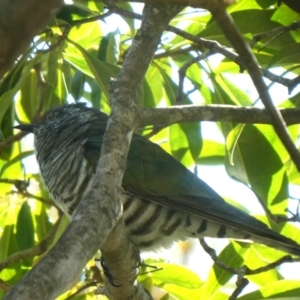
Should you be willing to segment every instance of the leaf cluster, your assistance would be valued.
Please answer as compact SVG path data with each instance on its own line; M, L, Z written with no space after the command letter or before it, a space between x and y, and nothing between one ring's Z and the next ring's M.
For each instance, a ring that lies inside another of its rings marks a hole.
M32 138L28 136L22 140L23 136L12 129L16 123L31 123L39 119L45 111L60 104L82 101L105 112L110 113L109 92L109 82L119 74L132 40L138 33L140 14L140 6L122 2L117 4L77 0L71 5L65 5L47 27L37 35L30 46L5 76L0 85L0 263L1 270L0 297L25 274L56 241L68 224L65 218L58 224L61 213L53 204L41 181L33 154ZM300 243L299 230L290 223L277 221L298 220L296 211L291 216L290 209L299 200L291 199L290 190L291 185L298 187L300 183L298 171L271 125L243 124L233 122L217 122L208 126L198 122L174 124L167 127L157 124L140 128L139 132L158 144L189 168L199 166L201 178L201 165L216 165L225 168L229 176L242 183L254 193L266 213L259 217L275 230L294 239ZM211 14L201 9L186 8L173 20L165 31L139 92L139 104L145 108L169 107L181 104L231 105L237 107L258 107L260 102L246 73L238 62L234 51ZM227 9L246 41L250 44L261 68L268 72L268 85L273 96L280 90L282 95L276 99L280 108L298 108L300 100L296 83L290 84L290 79L299 77L300 35L296 29L286 30L289 25L300 22L299 13L283 3L277 7L277 1L241 0ZM157 299L224 299L229 296L234 288L232 282L234 276L214 265L205 280L183 266L154 261L147 261L148 266L154 264L159 270L151 272L149 267L142 268L140 282L155 294ZM285 279L277 268L247 278L256 284L255 291L246 293L238 299L282 299L286 297L298 297L300 286L299 281ZM254 269L280 258L278 251L257 245L231 242L219 253L219 258L235 268L247 265ZM92 260L71 289L59 299L93 299L91 286L103 279ZM295 143L298 139L299 125L292 125L288 130ZM16 253L23 253L7 266L1 264ZM240 195L240 207L252 206ZM44 245L37 251L30 251L38 245ZM49 239L49 231L56 225L55 229ZM76 291L82 287L86 287L79 295ZM111 29L115 23L121 24Z

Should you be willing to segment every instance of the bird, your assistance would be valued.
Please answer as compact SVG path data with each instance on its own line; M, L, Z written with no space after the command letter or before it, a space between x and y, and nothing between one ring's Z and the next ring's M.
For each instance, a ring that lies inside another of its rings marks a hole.
M300 245L293 240L269 228L266 224L236 207L228 203L206 183L158 145L137 133L133 135L127 159L127 164L122 183L122 189L123 219L131 240L140 251L151 251L170 247L173 242L194 238L210 237L240 240L247 240L287 252L293 255L300 256ZM14 127L20 130L33 133L35 153L42 178L54 201L68 217L72 218L80 202L90 189L95 172L108 119L106 114L95 108L87 107L85 103L79 102L59 106L50 110L37 122L30 124L21 124Z

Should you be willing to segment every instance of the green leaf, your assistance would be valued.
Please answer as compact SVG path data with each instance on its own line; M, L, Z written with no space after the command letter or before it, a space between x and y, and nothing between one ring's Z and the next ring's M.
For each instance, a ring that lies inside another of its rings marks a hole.
M103 100L105 99L101 99L102 97L102 92L97 83L94 79L88 78L92 80L86 80L89 82L91 89L91 102L93 107L96 108L100 109L100 99ZM103 103L105 101L101 101L103 105Z
M12 136L13 134L14 114L13 105L11 104L6 111L3 117L1 125L0 138L2 132L3 137L6 139ZM0 152L0 159L7 160L11 157L13 150L13 145L7 147ZM1 142L1 137L0 139ZM1 178L1 174L0 176Z
M288 26L292 23L291 21L295 22L300 20L299 8L299 3L297 0L296 2L288 0L284 0L282 1L286 4L278 7L272 17L272 21L273 20L280 23L280 24L284 26ZM297 34L297 29L295 32L291 31L290 30L289 34L294 37L298 36L298 40L297 38L296 41L299 42L299 34ZM295 9L298 5L298 11L293 10L291 5L289 8L287 5L291 3L296 4L296 5Z
M243 91L235 85L223 75L216 75L211 77L214 85L214 88L217 89L217 90L220 95L221 96L212 103L220 104L224 104L240 106L251 106L253 103L250 98L248 94Z
M78 44L73 41L69 40L69 43L73 44L77 49L81 52L82 56L77 55L73 53L64 53L64 58L72 64L83 72L92 77L95 78L101 89L107 98L109 98L108 86L111 79L116 77L119 71L119 68L115 66L101 61L92 55L82 47Z
M34 244L34 231L33 220L30 206L29 206L27 201L25 201L22 206L19 212L17 221L16 232L16 240L18 247L20 251L25 250L31 248Z
M271 143L265 137L268 133L270 126L261 127L260 131L257 126L249 125L238 125L229 135L227 141L227 147L230 154L227 158L225 164L228 174L232 177L246 184L250 184L252 189L267 206L272 206L272 213L283 213L287 207L288 190L287 188L288 180L285 168L279 156Z
M103 37L100 41L100 43L97 55L96 54L97 59L111 64L116 65L119 59L119 45L120 35L118 30L115 31L110 33Z
M38 241L42 241L46 236L53 224L50 223L49 217L47 213L47 211L44 204L40 203L39 204L37 200L36 207L36 209L34 214L35 232L38 238Z
M163 91L167 97L168 99L168 103L166 104L172 105L170 104L175 104L176 97L178 92L178 86L172 79L172 73L171 75L172 70L170 65L166 62L165 62L162 64L155 63L155 64L157 68L160 73L161 77L163 81Z
M70 221L66 215L63 215L58 228L50 246L48 248L47 252L55 245L66 229L70 222ZM46 255L46 253L42 254L45 255Z
M60 61L62 61L61 68L62 76L65 88L66 95L67 94L69 93L71 89L71 85L73 77L73 71L71 66L67 61L63 60ZM67 95L66 96L67 98Z
M196 164L214 165L218 164L222 164L224 163L225 155L225 149L224 144L219 143L219 142L208 140L203 140L203 147L202 147L200 156L196 159Z
M119 55L119 50L118 48L120 36L119 38L119 32L117 29L116 31L109 34L108 37L109 37L108 41L106 57L106 62L112 64L112 65L116 65L118 61Z
M47 66L48 70L46 78L47 83L51 86L54 86L56 82L57 78L57 74L58 62L59 56L57 51L52 51L49 53L49 57L47 61Z
M199 156L201 151L202 145L202 139L201 134L200 123L184 123L182 124L174 124L169 127L170 140L169 141L172 153L177 159L187 166L191 166Z
M143 81L142 88L139 99L139 101L142 107L148 108L152 108L155 107L155 100L154 95L148 82L145 78Z
M237 2L228 8L229 11L232 12L242 10L244 10L256 8L258 9L263 8L268 8L276 2L278 0L242 0Z
M148 265L152 265L156 267L159 271L148 273L151 277L154 284L160 286L164 286L168 284L174 284L181 287L189 289L197 289L201 287L202 283L198 275L191 271L187 268L179 265L171 264L167 263L159 262L152 260L147 260L145 263ZM151 270L153 271L153 268L148 268L148 271Z
M14 232L15 228L15 224L17 223L17 216L20 209L20 205L16 205L13 203L9 203L5 208L2 204L1 207L1 216L3 227L2 225L3 230L1 234L0 243L0 261L3 261L7 257L12 254L18 251L17 245ZM1 273L1 280L7 280L12 277L16 270L11 269L11 270L6 269L6 274L3 270ZM20 267L20 262L15 265Z
M280 48L272 58L269 63L268 68L276 66L287 67L294 65L295 62L299 62L300 58L300 44L291 43L285 45Z
M196 299L200 299L201 295L201 290L200 288L196 289L189 289L179 286L176 284L165 284L163 287L164 290L175 297L177 297L174 299L185 300Z
M231 16L244 36L248 36L250 40L254 35L260 34L263 32L267 32L274 28L281 26L281 24L273 20L273 16L276 9L260 10L262 9L247 9L244 10L232 12ZM201 33L202 38L212 39L216 40L223 45L230 46L230 45L216 21L212 19L207 26ZM282 46L295 42L288 33L287 35L282 35L278 38L272 41L264 50L274 54L274 50L278 51Z
M73 77L71 84L71 89L70 91L75 101L79 101L83 95L86 76L84 73L79 70L76 70L75 74Z
M1 105L0 114L0 124L6 111L9 107L15 95L25 82L28 74L29 74L34 64L38 59L38 57L35 57L35 58L27 62L21 61L20 64L24 64L24 66L18 66L22 69L22 73L16 72L16 78L14 78L14 81L11 89L6 90L2 95L1 93L0 101Z
M247 266L252 269L256 269L267 265L273 262L277 259L279 259L283 256L282 252L275 249L258 244L254 243L249 248L249 250L245 253L244 258L247 263ZM275 268L267 271L256 274L252 276L248 276L247 279L259 286L265 286L265 285L278 280L281 280L282 278L277 269Z
M100 38L103 34L101 31L101 28L98 22L94 22L90 23L86 23L82 24L79 26L73 26L69 34L68 35L68 42L70 42L74 45L73 43L78 44L76 43L80 44L83 49L88 52L92 49L98 49L99 42ZM68 48L65 50L68 51Z
M237 91L231 89L231 85L227 85L227 81L224 80L223 76L217 75L212 74L210 78L213 85L214 91L214 92L210 91L210 97L206 97L211 100L211 104L216 104L239 105L243 105L240 103L241 99L236 97L234 93ZM222 123L217 123L225 138L226 138L229 133L232 129L233 130L236 125L234 123L230 122L220 122Z
M25 79L24 83L21 88L18 101L19 101L20 108L19 111L23 113L18 115L19 116L21 123L32 123L33 120L38 108L39 92L38 87L39 89L38 78L35 69L31 69L28 75Z
M107 35L102 37L102 39L100 39L100 42L98 50L96 57L98 60L105 61L106 63L107 56L107 52L109 41L110 36L109 34Z
M3 165L0 171L0 178L1 178L3 174L6 170L14 164L21 161L22 159L31 155L34 154L34 151L32 150L28 151L26 151L19 154L9 161Z
M297 300L299 299L300 291L300 282L295 280L280 280L282 281L273 282L262 287L258 290L245 295L240 297L239 300L261 300L265 299L282 300Z
M148 69L145 78L145 82L146 80L148 87L149 85L149 89L148 93L145 93L143 99L143 107L147 108L151 107L155 107L159 104L163 97L163 88L161 75L158 68L155 66L150 65ZM151 92L152 96L151 97L147 96L149 95L149 91Z

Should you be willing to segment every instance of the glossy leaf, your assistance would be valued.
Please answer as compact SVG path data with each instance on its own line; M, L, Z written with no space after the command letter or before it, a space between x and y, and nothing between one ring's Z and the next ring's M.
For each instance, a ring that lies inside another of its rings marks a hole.
M8 138L12 136L13 134L14 115L13 110L13 105L10 105L6 111L3 117L1 126L0 135L0 141ZM11 157L13 150L12 145L9 147L0 152L0 159L7 160ZM1 137L2 134L2 139ZM1 178L1 174L0 176Z
M221 164L224 162L225 156L225 148L223 144L213 141L208 140L204 140L203 143L203 147L202 147L200 156L196 159L196 163L199 164L210 164L208 165L217 164Z
M284 299L289 300L297 300L299 297L300 289L300 285L299 281L286 280L282 280L280 281L271 283L266 285L257 291L248 294L241 297L240 296L240 300L253 300L272 299L277 300L275 299L282 300Z
M73 64L86 74L95 78L101 89L107 98L109 96L108 89L108 85L111 78L115 78L118 74L119 68L113 65L108 64L100 61L95 57L78 44L74 42L70 41L68 42L72 43L80 51L83 57L77 55L71 54L64 54L64 58L68 60L69 62Z
M30 207L27 201L25 201L22 206L19 212L18 217L16 229L16 241L18 245L19 250L24 250L28 249L34 245L34 231L33 220Z
M22 159L31 155L35 152L31 150L32 151L29 151L23 152L16 156L12 159L3 165L0 171L0 178L1 178L3 174L6 170L7 169L12 165L21 161L21 159Z
M20 120L23 123L32 123L33 120L36 114L38 108L39 90L38 85L39 87L38 78L36 72L33 68L27 76L23 85L20 92L20 96L19 102L20 100L20 105L24 110L24 114Z
M152 261L147 261L147 264L154 265L158 271L151 273L151 277L153 281L156 285L175 284L182 287L190 289L196 289L201 287L202 283L198 275L191 271L185 267L178 265Z
M231 15L235 22L238 26L241 32L245 35L251 33L250 37L257 34L268 31L275 27L279 27L280 23L275 22L272 17L274 13L275 9L266 10L256 9L246 9L248 10L237 11L232 13ZM228 46L229 44L222 32L214 20L212 20L206 28L201 32L201 36L207 38L212 39L216 39L220 43ZM286 34L275 40L270 44L269 44L267 49L271 54L275 49L279 50L282 46L293 42L293 40L289 34Z
M29 249L45 238L60 214L51 204L51 198L42 181L33 157L33 135L27 135L22 141L15 135L13 144L9 143L11 137L19 131L11 129L15 122L29 123L36 119L36 112L41 108L41 113L63 103L82 101L107 113L111 110L108 87L111 79L117 77L130 51L132 43L140 38L140 20L135 17L142 14L142 5L123 2L116 3L118 14L104 15L108 10L104 3L95 1L74 0L71 5L64 5L61 11L34 37L30 48L14 62L14 66L3 78L0 85L0 174L0 261L23 249ZM252 87L248 73L227 56L217 53L201 60L194 59L212 50L221 49L232 55L236 55L219 25L209 11L186 6L170 23L171 27L166 27L142 84L138 89L140 105L144 108L166 107L179 104L175 101L179 93L179 70L189 65L185 73L182 104L223 105L233 105L237 108L261 105ZM297 214L297 200L289 200L290 192L297 198L300 182L300 176L287 151L270 125L248 125L231 122L217 122L212 126L197 122L177 124L164 128L150 125L138 130L189 167L198 164L226 166L229 175L243 183L259 197L262 205L274 214L287 215ZM289 78L296 78L300 74L299 61L299 51L300 35L299 30L286 30L288 26L300 20L300 14L288 6L292 1L283 0L279 6L276 0L240 0L227 7L227 11L233 18L247 43L265 33L251 48L261 67L277 75L277 80L289 85ZM138 277L141 283L155 295L156 299L165 300L186 299L222 300L229 298L235 288L235 276L215 266L203 275L202 266L209 258L197 251L191 259L188 255L177 259L181 262L201 262L200 277L183 266L150 260L149 265L163 266L163 270L153 272L153 268L143 267L147 273ZM251 283L251 289L245 288L238 299L299 299L298 281L284 280L287 275L282 267L246 277ZM253 269L269 264L287 253L257 244L231 242L218 256L229 266L238 267L244 264ZM246 192L240 192L238 185L234 199L224 199L251 214L278 232L300 243L299 228L292 223L276 223L261 210L259 214L254 210ZM290 95L286 88L276 89L283 84L266 81L276 105L286 108L299 107L300 100L297 85ZM39 261L41 256L17 262L1 271L1 280L11 285L19 281L29 269ZM75 292L91 279L90 262L75 285L58 298L93 299L92 288L74 296ZM68 225L68 219L64 217L47 252L56 242ZM294 125L287 128L297 148L299 143L299 125ZM212 179L217 187L226 185L228 181L215 172ZM14 184L15 180L29 180L26 192ZM205 47L207 40L219 43L210 48ZM220 253L220 242L216 241L216 252ZM0 288L0 299L5 294ZM175 258L167 255L168 261ZM208 174L200 173L204 179Z
M283 213L287 206L286 198L288 198L287 183L288 183L287 176L284 166L278 154L263 134L263 132L257 129L257 127L250 125L244 125L241 131L240 126L239 126L234 129L229 136L227 142L227 146L230 154L227 158L225 165L228 173L233 177L246 184L249 184L261 200L267 205L272 205L272 209L277 209L277 213ZM238 133L237 137L234 133ZM276 208L275 204L279 204Z
M12 102L13 97L22 86L25 82L27 76L31 70L32 66L38 59L36 58L37 59L30 60L23 69L21 69L22 73L17 72L16 74L16 78L14 78L15 82L12 84L12 88L7 90L2 94L0 96L1 109L0 110L0 122L2 122L2 119L6 111ZM20 65L19 68L21 67Z
M202 145L202 141L200 127L200 123L187 123L185 124L175 124L170 127L170 143L172 154L186 166L191 166L198 157L200 153Z

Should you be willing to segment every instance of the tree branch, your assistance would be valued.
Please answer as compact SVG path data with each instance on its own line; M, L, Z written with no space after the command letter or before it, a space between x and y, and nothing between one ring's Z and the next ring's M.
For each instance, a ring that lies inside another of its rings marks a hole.
M245 42L242 36L230 15L226 12L225 7L221 5L219 0L208 0L206 8L212 13L227 38L235 48L247 70L256 88L263 103L270 115L274 129L297 167L300 172L300 155L288 132L283 119L276 107L275 107L269 94L266 85L263 80L257 61L249 46Z
M0 152L9 147L14 143L20 140L29 133L25 132L21 132L21 131L16 134L12 136L11 136L2 142L0 144Z
M136 35L124 62L123 67L116 81L111 82L110 93L111 93L112 113L108 123L105 138L115 136L109 143L102 144L102 155L106 161L113 162L119 162L119 165L102 179L110 186L113 182L115 187L121 187L122 178L126 165L126 157L129 147L132 134L135 127L140 116L140 108L138 104L139 91L142 81L159 43L163 31L170 21L182 8L174 5L170 6L161 5L155 6L146 6L143 13L144 17L140 30ZM114 231L107 241L100 249L102 253L109 270L117 284L122 284L122 293L120 293L120 289L107 281L105 293L112 299L129 299L129 295L135 299L150 299L148 295L144 293L142 287L136 284L136 277L137 273L135 268L138 264L136 251L132 244L128 244L128 238L124 242L125 231L122 220L118 225L120 228ZM130 264L133 269L130 274L128 268L124 264ZM124 234L112 239L111 236L116 236L119 232L124 232ZM136 285L134 290L132 290L132 282ZM129 293L124 294L127 285ZM119 271L127 269L127 274ZM110 5L110 1L105 2ZM103 170L103 165L99 167Z
M183 104L184 96L184 90L183 92L184 86L184 80L186 76L186 73L188 69L191 65L209 57L211 55L215 53L212 51L208 51L206 52L201 54L195 57L194 57L185 63L184 63L182 67L180 67L179 72L178 70L179 76L178 93L176 99L176 105L178 105Z
M69 226L59 241L39 263L6 295L4 299L18 299L21 294L23 300L46 299L53 299L66 289L84 267L86 263L96 252L100 246L106 263L116 282L122 284L122 288L117 288L108 281L106 287L106 294L112 299L151 299L150 295L145 293L141 286L136 283L136 267L138 262L135 247L129 241L121 216L121 199L122 195L121 186L123 174L126 166L126 158L132 134L139 117L138 95L143 78L157 48L163 31L169 22L183 7L160 5L156 6L146 6L144 10L144 17L141 27L134 40L118 77L111 85L111 93L112 113L108 123L101 151L101 156L99 161L91 190L81 202ZM125 273L121 274L114 270L120 270L124 264L128 265L123 269ZM112 231L116 224L116 228Z
M202 8L206 5L207 1L208 0L164 0L163 4L164 3L166 5L173 5L188 6ZM116 3L121 2L133 2L144 3L150 5L159 5L163 2L160 0L129 0L131 1L125 0L114 0L112 1ZM219 0L219 4L225 5L228 6L236 2L234 1L236 0Z
M174 33L194 43L189 48L170 51L170 53L164 52L154 55L158 59L163 57L185 53L188 51L193 51L202 50L203 47L207 49L212 53L217 53L221 54L225 57L239 65L241 69L246 69L238 54L223 46L217 42L213 40L209 40L195 36L187 32L173 26L168 25L166 30ZM292 79L282 77L273 73L266 69L259 67L262 76L287 87L290 94L294 88L300 83L300 75ZM108 5L109 10L124 17L132 18L136 19L141 20L142 16L141 15L124 9L115 5L114 3L110 2Z
M229 122L247 124L267 124L272 125L272 123L269 115L265 108L249 107L242 107L231 105L179 105L171 107L150 109L144 109L138 126L141 127L148 125L153 125L166 126L177 123L207 121L214 122ZM286 124L288 125L300 124L300 108L285 108L279 110ZM20 139L19 133L11 137L13 141L9 141L10 138L0 144L0 150L2 150L9 146L14 142Z
M252 47L257 43L262 40L271 35L274 35L264 46L259 49L260 52L264 47L270 43L280 35L281 35L287 32L297 30L300 28L300 22L298 21L299 22L295 22L288 26L282 26L274 28L266 32L253 36L253 37L249 45L251 47Z
M0 46L0 78L2 78L7 71L13 64L20 54L25 51L29 44L40 29L44 27L53 14L62 4L63 0L55 0L51 1L43 0L17 0L13 1L7 0L0 0Z
M57 221L49 231L44 239L38 244L29 249L15 253L12 255L8 257L3 261L0 264L0 272L5 268L14 263L22 259L26 259L39 255L43 254L48 248L52 241L59 226L61 219L60 217Z
M268 124L272 125L271 119L266 109L253 107L239 107L231 105L184 105L180 106L176 106L164 108L144 109L140 120L139 127L150 125L167 126L176 123L207 121L218 122L216 121L250 124ZM280 109L280 112L287 125L300 124L300 108L294 108L292 109Z

